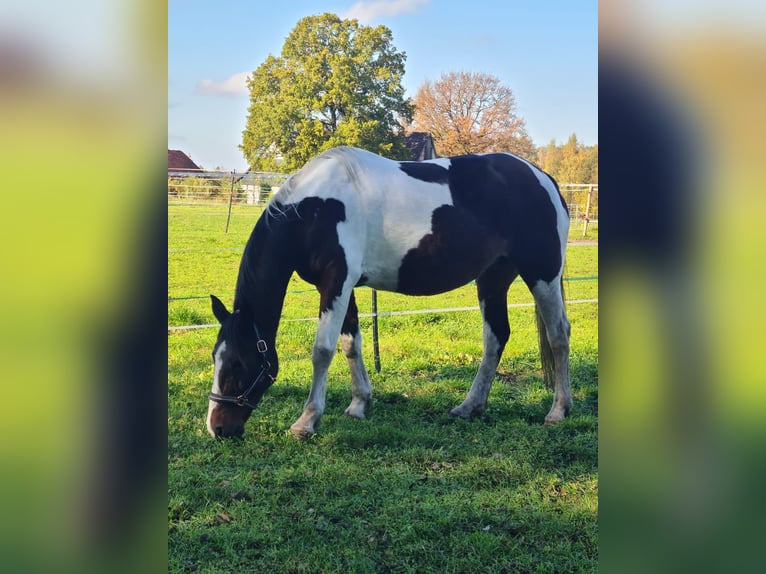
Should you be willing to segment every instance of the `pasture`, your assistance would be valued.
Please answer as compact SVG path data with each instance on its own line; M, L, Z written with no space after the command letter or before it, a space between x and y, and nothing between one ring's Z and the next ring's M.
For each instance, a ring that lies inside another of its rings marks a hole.
M308 390L318 297L314 288L294 276L290 283L277 343L280 360L280 376L251 417L242 440L212 440L204 426L213 372L211 351L218 330L212 328L168 333L168 476L169 572L596 572L597 566L597 495L598 363L597 302L567 305L572 328L571 355L573 414L558 425L542 425L553 393L542 385L533 307L513 307L509 313L512 331L484 414L470 422L448 416L448 411L463 400L482 356L480 311L425 313L379 318L382 372L373 369L371 318L361 317L365 359L373 385L373 409L367 421L352 420L341 415L350 398L350 379L345 358L337 354L328 376L327 407L319 432L307 442L297 441L287 430L301 412ZM215 293L230 307L241 253L260 210L234 205L228 234L224 234L227 206L220 204L190 206L171 202L168 208L168 325L214 324L208 294ZM597 245L577 245L569 247L565 288L570 301L597 298ZM439 296L418 298L378 292L379 313L477 306L474 285ZM510 287L509 304L531 303L532 297L520 280ZM356 296L361 314L370 312L370 289L358 288ZM582 228L574 224L573 237L580 237Z

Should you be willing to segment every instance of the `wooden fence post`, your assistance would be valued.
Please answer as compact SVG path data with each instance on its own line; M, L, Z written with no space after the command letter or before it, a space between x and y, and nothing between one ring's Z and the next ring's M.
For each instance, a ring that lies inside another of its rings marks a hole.
M593 190L593 185L588 185L588 191L586 204L584 217L583 234L583 239L587 233L590 216L590 212L591 202Z

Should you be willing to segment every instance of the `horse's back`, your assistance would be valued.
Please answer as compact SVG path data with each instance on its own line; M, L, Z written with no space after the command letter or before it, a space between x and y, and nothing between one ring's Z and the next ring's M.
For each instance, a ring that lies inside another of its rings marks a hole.
M344 220L338 223L338 233L347 259L358 268L360 282L381 289L416 294L432 294L455 288L475 278L498 258L503 256L512 261L525 278L550 280L560 271L568 226L566 209L554 181L538 168L518 157L502 153L462 156L415 162L394 161L355 148L335 148L318 156L293 178L289 197L296 201L309 197L337 200L344 205Z
M367 265L371 277L385 276L377 287L412 294L432 294L452 289L474 279L496 259L504 256L511 260L526 280L551 279L561 271L569 220L565 205L552 178L528 162L510 154L496 153L443 158L419 162L399 162L377 158L358 170L365 209L364 218L369 223Z

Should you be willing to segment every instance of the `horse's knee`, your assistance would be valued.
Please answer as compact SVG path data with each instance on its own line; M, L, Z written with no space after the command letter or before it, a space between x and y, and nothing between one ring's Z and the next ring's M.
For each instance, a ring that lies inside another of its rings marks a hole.
M335 349L320 345L315 345L312 351L312 361L315 367L319 367L328 366L331 362L335 353Z
M356 337L351 335L341 334L341 348L345 356L349 359L356 359L360 357L361 353L361 343L357 345Z

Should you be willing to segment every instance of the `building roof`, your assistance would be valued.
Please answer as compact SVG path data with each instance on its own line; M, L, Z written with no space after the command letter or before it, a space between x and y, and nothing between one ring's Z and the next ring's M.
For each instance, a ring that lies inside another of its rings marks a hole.
M431 134L427 132L413 132L405 136L405 144L411 151L413 161L420 161L437 157L434 146Z
M168 149L168 171L201 171L201 168L196 164L183 152L179 150L172 150Z

